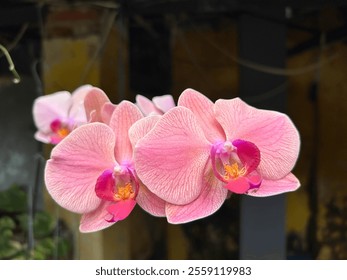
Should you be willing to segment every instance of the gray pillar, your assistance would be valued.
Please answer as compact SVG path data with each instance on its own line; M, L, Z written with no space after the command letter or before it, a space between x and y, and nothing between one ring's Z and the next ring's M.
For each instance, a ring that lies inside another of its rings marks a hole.
M241 201L240 232L240 259L286 259L285 224L285 195L280 195L266 198L258 198L247 196L243 196ZM285 42L286 30L285 26L265 19L247 15L242 15L239 20L239 56L244 59L260 64L276 67L285 68L285 63L286 53ZM287 97L286 92L286 77L266 73L243 66L240 66L240 97L249 104L258 108L271 109L279 111L284 111ZM284 9L278 13L284 13Z

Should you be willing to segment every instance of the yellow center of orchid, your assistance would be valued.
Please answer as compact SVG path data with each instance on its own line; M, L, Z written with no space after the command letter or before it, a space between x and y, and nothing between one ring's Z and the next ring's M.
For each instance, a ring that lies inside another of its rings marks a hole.
M132 186L130 182L126 184L124 185L126 186L119 186L118 189L117 193L114 194L114 197L115 201L126 200L130 198L130 199L134 198L135 194L135 193Z
M70 132L70 131L69 129L65 127L61 127L57 132L57 135L62 138L66 137Z
M225 172L223 178L224 176L224 179L229 181L229 180L237 178L245 175L246 173L246 171L245 167L242 167L240 170L238 163L234 162L236 163L234 163L230 165L228 164L224 165L224 170Z

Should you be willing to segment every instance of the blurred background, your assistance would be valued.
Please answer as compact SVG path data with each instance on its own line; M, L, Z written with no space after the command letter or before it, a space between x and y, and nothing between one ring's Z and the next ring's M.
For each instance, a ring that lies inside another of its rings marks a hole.
M8 49L22 80L15 85L4 54L0 56L0 259L341 259L347 259L347 188L344 181L347 170L346 114L347 110L347 1L285 0L153 0L95 1L11 0L0 3L0 43ZM198 90L211 99L240 97L245 101L259 108L273 109L287 113L298 128L302 141L301 152L293 173L300 179L302 186L297 192L267 198L254 198L233 195L217 213L207 218L184 225L169 225L165 219L154 218L137 207L129 218L101 232L82 234L78 231L80 217L62 209L47 195L43 180L44 165L52 147L38 143L33 137L36 130L31 113L33 101L39 96L62 90L72 91L83 84L91 84L104 90L114 104L126 99L134 102L136 93L150 97L171 93L176 101L180 93L187 88Z

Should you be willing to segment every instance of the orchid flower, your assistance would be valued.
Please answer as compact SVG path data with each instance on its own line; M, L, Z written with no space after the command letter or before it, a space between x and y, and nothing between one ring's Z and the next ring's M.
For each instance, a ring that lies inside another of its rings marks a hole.
M84 104L88 122L102 122L108 125L113 112L117 105L112 104L105 92L100 89L94 86L87 94L85 97Z
M167 218L170 223L183 223L206 217L218 210L230 193L244 194L252 196L268 196L296 190L300 185L299 181L291 172L298 157L300 141L298 132L291 120L284 114L277 112L257 109L248 105L239 98L228 100L217 100L215 104L202 94L191 89L187 89L181 95L178 102L178 106L170 110L158 120L151 130L141 139L137 141L135 148L135 166L138 176L148 189L160 198L166 201L165 210Z
M38 130L35 134L35 139L44 143L57 144L73 130L80 125L87 123L86 115L83 104L85 96L92 87L89 85L85 85L78 88L71 94L66 91L62 91L39 97L34 101L33 108L33 114L34 122Z
M51 151L51 158L47 163L45 171L45 180L48 192L59 205L70 211L82 214L80 225L80 232L90 232L100 230L110 226L118 221L125 219L132 212L137 202L145 209L149 209L158 216L164 216L164 202L150 193L142 184L136 174L133 158L133 151L128 135L129 128L136 122L142 118L142 114L135 105L127 101L122 101L114 110L108 125L100 122L88 123L76 129ZM148 131L140 132L138 138Z
M170 109L176 106L173 98L172 95L170 95L156 96L152 98L152 101L150 100L146 97L142 95L136 95L136 104L145 116L152 115L162 115Z

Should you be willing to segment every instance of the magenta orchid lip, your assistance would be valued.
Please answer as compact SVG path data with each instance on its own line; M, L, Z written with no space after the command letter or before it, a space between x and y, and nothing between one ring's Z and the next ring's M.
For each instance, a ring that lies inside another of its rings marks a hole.
M246 193L250 190L259 188L262 180L260 175L255 171L260 162L260 151L253 143L246 141L238 139L232 141L218 142L212 145L210 155L213 173L218 179L227 185L223 186L233 193L242 194Z

